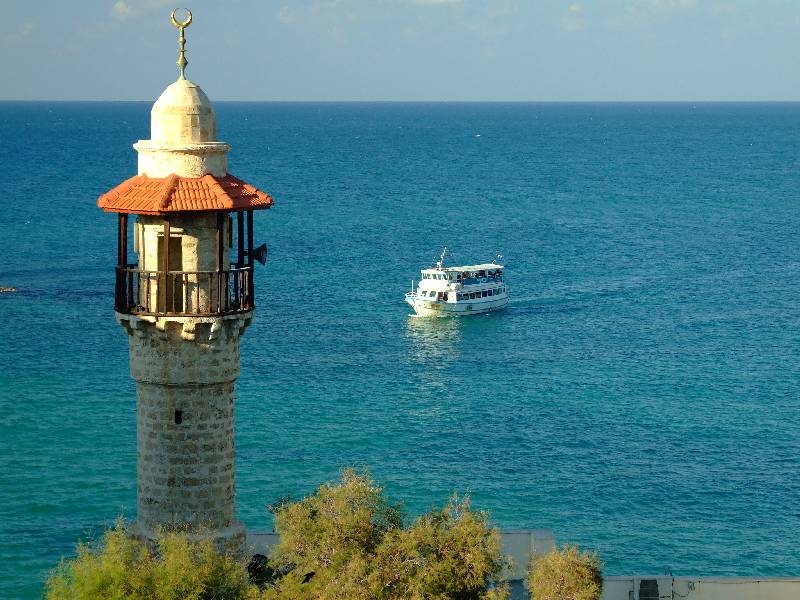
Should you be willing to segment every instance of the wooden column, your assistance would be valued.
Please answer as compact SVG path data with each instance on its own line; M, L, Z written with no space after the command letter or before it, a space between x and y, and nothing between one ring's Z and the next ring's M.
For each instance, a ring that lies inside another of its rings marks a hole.
M242 211L237 211L237 268L244 266L244 220Z
M118 265L124 268L127 264L127 247L128 243L127 238L127 231L128 215L125 213L119 213L119 217L118 222L119 226L118 237Z
M169 215L164 215L162 257L161 273L157 276L158 294L159 298L163 298L163 304L162 311L167 312L168 308L167 304L168 296L167 291L169 283L169 252L170 230L170 219ZM163 288L161 284L163 277Z
M234 279L234 292L236 309L241 310L245 304L243 294L246 289L246 284L241 269L244 265L244 217L242 211L237 211L236 215L237 221L237 257L236 264L237 270Z
M223 285L224 239L224 213L218 211L216 222L216 247L217 295L217 304L218 312L223 312L226 308L227 302L223 302L223 288L227 294L227 285Z
M253 267L254 263L253 250L253 211L247 211L247 259L249 270L249 275L248 300L250 310L254 307L254 278Z
M126 310L127 306L124 300L131 295L131 291L126 284L129 280L125 268L127 264L127 213L119 213L118 218L118 266L116 270L115 295L115 310Z
M165 215L164 218L162 248L162 261L161 270L165 273L169 271L169 250L170 228L170 219L168 215Z
M247 262L249 267L252 267L254 263L253 250L253 210L247 212Z

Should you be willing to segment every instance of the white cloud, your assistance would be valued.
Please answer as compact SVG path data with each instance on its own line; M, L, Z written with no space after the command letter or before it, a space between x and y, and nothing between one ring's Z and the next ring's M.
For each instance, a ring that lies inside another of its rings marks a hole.
M697 6L697 0L652 0L652 4L655 8L678 9L691 9Z
M34 31L35 27L33 22L23 22L18 24L15 29L0 37L0 45L15 45L20 43L31 35Z
M111 14L114 19L121 21L137 17L149 12L156 10L160 10L175 4L175 0L118 0L111 6Z
M610 26L635 27L650 25L654 23L665 22L683 15L688 15L700 7L699 0L632 0L624 4L622 10L609 12L605 22Z
M114 18L118 20L125 20L134 16L135 16L134 10L123 0L119 0L111 7L111 13Z
M292 25L295 21L295 16L293 11L287 6L282 6L277 12L276 16L279 22L285 25Z
M412 0L412 4L427 6L439 5L454 4L458 4L462 2L462 0Z
M568 7L567 12L561 19L561 26L564 31L569 32L576 32L585 29L588 23L584 7L579 3L573 3Z

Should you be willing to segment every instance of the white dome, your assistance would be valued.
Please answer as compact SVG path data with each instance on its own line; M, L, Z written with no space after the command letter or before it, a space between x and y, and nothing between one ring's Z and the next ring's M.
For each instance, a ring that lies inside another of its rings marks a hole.
M179 79L167 87L155 103L151 111L151 141L170 144L216 142L216 117L210 101L206 94L197 84L185 79Z

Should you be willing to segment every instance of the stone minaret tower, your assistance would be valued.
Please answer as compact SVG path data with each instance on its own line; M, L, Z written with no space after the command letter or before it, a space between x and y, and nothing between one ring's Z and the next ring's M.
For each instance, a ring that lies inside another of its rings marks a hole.
M252 318L254 308L253 259L263 257L264 248L253 250L253 211L271 207L271 197L227 173L228 144L216 140L216 117L209 99L198 85L184 78L184 28L192 21L177 22L173 11L172 23L180 29L179 80L168 86L151 109L151 139L137 142L138 174L99 197L98 206L119 216L115 303L116 317L129 336L130 368L137 387L137 520L130 529L140 538L153 540L156 527L185 528L214 539L219 547L242 552L245 529L235 516L234 383L240 372L240 338ZM136 260L128 263L130 229ZM129 227L129 215L137 215L134 223Z

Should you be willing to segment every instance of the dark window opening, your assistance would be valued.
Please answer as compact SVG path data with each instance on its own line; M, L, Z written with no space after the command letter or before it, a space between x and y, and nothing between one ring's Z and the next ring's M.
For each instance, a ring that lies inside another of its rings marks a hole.
M174 416L174 420L175 424L181 424L183 420L182 410L175 410Z

